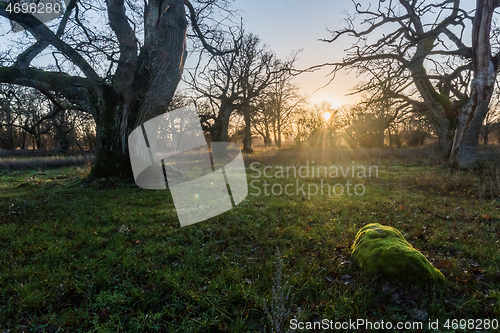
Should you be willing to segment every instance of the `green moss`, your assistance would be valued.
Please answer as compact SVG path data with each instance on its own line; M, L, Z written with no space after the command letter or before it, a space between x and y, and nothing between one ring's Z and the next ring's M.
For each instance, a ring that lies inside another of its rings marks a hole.
M385 278L396 280L407 283L416 284L438 282L445 280L443 274L438 270L417 250L410 245L398 230L388 226L383 226L377 223L373 223L367 225L358 231L352 249L352 256L364 273L368 275L379 275Z

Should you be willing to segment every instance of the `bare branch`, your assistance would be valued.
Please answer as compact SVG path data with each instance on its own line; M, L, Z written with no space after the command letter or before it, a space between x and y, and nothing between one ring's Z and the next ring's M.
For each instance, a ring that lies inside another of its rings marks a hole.
M21 13L7 12L7 3L0 2L0 15L5 17L18 23L31 33L38 41L44 41L52 45L68 58L72 61L72 63L79 67L86 76L93 88L97 93L98 95L102 95L102 89L100 85L101 80L95 71L85 59L73 48L59 38L39 20L35 17L33 15Z
M191 3L187 0L185 4L188 8L189 12L189 16L193 29L194 29L197 36L202 43L205 49L210 53L215 56L222 56L222 55L234 52L238 53L238 48L236 48L224 51L219 50L213 46L209 45L205 38L203 33L201 31L197 21L197 16L195 12L194 8Z
M124 0L106 0L110 25L118 39L120 51L120 56L115 74L115 80L117 87L122 93L129 92L133 83L135 69L136 69L138 58L138 41L133 30L128 22L125 9Z
M19 55L14 65L22 68L28 68L32 60L46 48L50 44L46 41L42 40L38 40L36 43L29 47L29 48ZM59 38L63 35L66 26L71 13L76 6L77 0L71 0L68 4L65 12L59 25L58 29L56 33L56 37Z

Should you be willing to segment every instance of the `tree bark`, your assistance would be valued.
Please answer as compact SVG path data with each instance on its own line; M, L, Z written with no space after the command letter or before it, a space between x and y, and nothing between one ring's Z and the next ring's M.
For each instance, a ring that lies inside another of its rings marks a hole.
M95 154L96 158L89 177L90 178L118 176L125 177L131 177L132 173L131 165L128 152L128 149L123 149L125 143L122 134L122 129L126 126L122 122L123 117L117 116L124 113L128 108L124 106L124 99L113 89L109 86L106 95L107 96L103 101L101 107L97 112L97 116L95 117L97 137L97 143Z
M251 123L250 110L250 106L248 105L243 105L243 111L245 126L245 131L243 152L248 153L252 153L253 151L252 147L251 146Z
M478 0L476 6L476 11L472 31L472 50L473 54L472 63L474 76L471 86L471 93L468 102L461 108L458 120L458 124L454 139L453 148L450 155L449 162L451 166L461 169L469 169L475 165L477 157L477 151L478 143L481 127L489 109L489 105L493 92L498 65L491 55L490 34L493 14L495 7L495 0Z
M282 125L281 122L281 115L282 114L278 113L277 120L277 138L276 145L277 147L281 147L282 143L281 130Z
M214 130L215 128L213 141L220 142L228 142L229 140L228 132L230 117L235 108L235 107L232 101L222 100L221 105L218 115L215 119Z
M443 157L446 158L450 156L453 142L453 136L455 131L457 114L448 96L440 94L435 90L428 78L423 62L424 56L426 52L423 41L421 46L417 47L417 53L415 54L413 62L409 66L412 74L413 80L428 109L427 117L432 125L438 138L439 146Z
M268 119L266 117L264 120L265 130L265 134L264 139L265 147L268 147L272 145L272 140L270 136L269 123Z
M187 22L184 4L182 0L151 1L146 5L145 14L145 37L144 44L137 57L137 41L130 26L124 24L125 15L123 1L113 0L108 0L110 24L118 38L123 49L120 55L120 65L115 73L113 89L108 89L104 95L96 118L97 134L97 140L96 159L91 172L91 176L98 177L108 177L114 175L125 177L132 177L132 172L128 149L128 135L133 129L147 121L167 111L167 107L172 99L176 88L180 80L186 56L186 44Z

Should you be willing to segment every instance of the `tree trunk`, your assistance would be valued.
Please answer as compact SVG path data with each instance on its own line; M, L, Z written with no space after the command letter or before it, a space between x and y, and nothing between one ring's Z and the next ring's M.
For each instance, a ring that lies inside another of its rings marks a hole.
M458 119L458 124L449 161L450 165L456 168L463 169L468 169L474 166L477 158L477 149L481 127L489 109L489 105L493 92L497 69L497 65L493 63L493 59L491 55L490 33L495 1L491 0L478 1L476 5L476 10L472 32L472 49L473 57L472 62L474 78L471 84L471 92L469 100L461 109Z
M27 132L26 131L22 131L21 134L21 148L23 151L26 147Z
M482 135L483 139L483 143L484 145L488 145L489 144L489 140L490 124L486 124L482 127L483 131Z
M12 113L9 105L5 108L6 116L6 120L8 125L7 128L7 140L5 149L11 150L15 150L14 135L14 128L13 124Z
M116 72L113 87L102 84L103 98L99 101L95 116L97 131L97 138L96 159L89 177L107 177L111 176L132 177L132 172L128 148L128 136L132 130L149 120L166 112L177 86L180 81L186 57L186 44L187 22L184 1L180 0L151 1L145 12L145 39L138 58L133 52L122 51L123 59L123 66ZM129 34L119 35L129 48L135 47L136 41L127 39ZM110 16L110 22L119 23L119 19ZM137 60L137 67L132 65Z
M453 144L453 140L455 132L456 127L455 123L450 123L448 120L442 119L440 120L442 121L434 124L434 129L438 137L438 144L441 151L442 156L446 158L446 157L450 156Z
M276 125L276 119L273 119L272 124L273 130L274 142L276 146L278 145L278 141Z
M457 112L454 107L448 96L438 93L434 88L428 77L424 64L424 60L428 50L426 44L430 42L427 38L420 41L416 51L409 66L415 86L423 99L428 111L427 117L432 125L439 141L439 145L443 158L448 158L452 149L453 137L456 126Z
M36 145L37 145L36 149L39 150L44 149L42 142L42 137L41 135L37 133L36 138Z
M281 130L281 121L279 116L277 119L277 138L276 145L277 147L281 147L282 143Z
M215 128L215 133L213 141L224 142L228 142L229 137L228 132L230 117L234 109L234 105L230 102L222 101L220 109L218 116L215 120L214 126Z
M384 139L385 139L384 135L384 131L382 130L377 133L377 142L378 140L377 145L378 147L383 148L384 146Z
M481 125L484 118L489 109L488 102L484 101L479 105L475 105L472 103L467 103L467 106L463 108L459 120L459 125L456 132L455 139L449 161L450 165L459 169L470 169L476 164L478 143Z
M245 131L243 152L250 153L254 152L251 146L251 125L250 112L250 108L248 105L244 105L243 108L244 119L245 125Z
M266 116L264 120L265 126L265 134L264 139L265 147L268 147L272 145L272 140L270 136L269 123L269 122Z
M128 108L123 105L124 101L111 91L108 91L106 95L107 97L102 105L102 109L98 111L98 115L95 120L96 124L97 138L97 144L95 154L95 162L89 175L89 179L114 176L126 177L132 177L132 172L128 148L124 150L123 146L128 143L128 136L125 142L121 133L123 133L122 128L125 124L121 123L122 117L116 116L125 113Z

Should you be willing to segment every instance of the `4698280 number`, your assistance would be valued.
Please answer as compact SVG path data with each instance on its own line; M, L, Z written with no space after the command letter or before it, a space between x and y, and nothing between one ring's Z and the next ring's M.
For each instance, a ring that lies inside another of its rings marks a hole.
M6 9L7 12L11 13L40 14L57 14L61 13L63 9L59 3L55 3L47 2L48 3L39 2L38 4L33 2L34 3L21 3L23 4L15 3L16 4L9 3Z
M499 328L499 321L496 319L451 319L453 320L447 319L443 326L444 328L449 329L458 329L469 330L473 329L476 330L487 329L485 330L493 329L495 330Z

